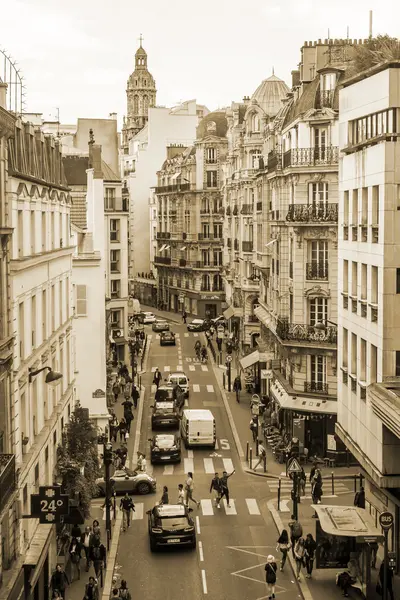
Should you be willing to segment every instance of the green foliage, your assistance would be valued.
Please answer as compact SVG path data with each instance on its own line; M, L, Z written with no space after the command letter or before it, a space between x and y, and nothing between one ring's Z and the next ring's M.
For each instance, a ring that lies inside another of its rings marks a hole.
M88 411L77 405L63 433L62 441L57 450L57 473L61 480L66 493L73 497L78 493L81 505L86 517L90 516L90 499L98 493L95 481L99 474L99 463L97 451L97 432L93 423L89 420ZM84 474L80 473L83 466Z
M361 45L354 46L353 67L355 72L361 72L383 62L391 61L400 59L400 40L386 34L370 38L363 44Z

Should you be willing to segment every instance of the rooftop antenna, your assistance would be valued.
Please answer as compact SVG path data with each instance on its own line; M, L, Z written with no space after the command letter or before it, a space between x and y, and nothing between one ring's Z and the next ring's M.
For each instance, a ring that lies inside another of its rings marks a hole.
M328 34L327 35L329 41L330 38L330 31L328 27Z
M373 16L373 12L371 9L369 12L369 37L372 38L372 32Z
M274 65L272 68L272 75L274 75Z
M349 26L347 26L347 39L349 39Z

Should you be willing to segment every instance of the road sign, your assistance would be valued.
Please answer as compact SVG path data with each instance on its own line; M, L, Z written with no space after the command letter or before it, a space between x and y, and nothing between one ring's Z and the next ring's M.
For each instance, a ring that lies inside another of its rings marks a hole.
M69 498L67 495L61 494L61 488L58 486L50 486L42 487L39 487L39 494L35 494L31 495L31 516L39 519L41 524L48 524L59 523L62 517L68 515L69 509Z
M232 356L230 355L229 354L226 358L226 362L228 363L232 362Z
M288 474L295 473L301 473L302 471L302 469L297 459L296 458L292 458L288 466L287 472Z
M392 528L394 521L394 517L392 513L388 512L384 512L380 514L379 518L379 522L383 530L386 531L390 530Z

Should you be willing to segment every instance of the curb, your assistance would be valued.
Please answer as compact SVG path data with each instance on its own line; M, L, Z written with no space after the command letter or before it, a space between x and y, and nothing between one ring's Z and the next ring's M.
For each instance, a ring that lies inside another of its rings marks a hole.
M102 594L102 599L107 600L110 598L112 591L112 585L119 541L122 519L122 511L118 510L114 527L114 531L115 535L111 540L111 546L108 555L107 565L105 577Z
M264 478L277 480L282 479L280 476L269 473L268 472L266 473L254 471L249 468L246 463L243 463L242 466L243 470L247 473L257 477L262 477Z
M308 586L307 580L305 579L303 574L301 580L302 581L298 582L295 575L296 571L296 567L295 562L292 556L291 551L289 551L287 557L290 565L293 572L293 577L295 578L298 588L303 600L313 600L313 597ZM273 499L267 502L267 506L270 512L278 532L279 535L284 528L284 525L277 510L276 509L273 503Z

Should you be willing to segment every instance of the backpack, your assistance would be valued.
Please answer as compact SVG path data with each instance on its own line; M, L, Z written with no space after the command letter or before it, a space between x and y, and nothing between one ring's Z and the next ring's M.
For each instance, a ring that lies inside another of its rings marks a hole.
M125 588L126 589L120 588L119 592L119 596L121 599L125 599L128 600L130 597L129 589Z
M262 447L259 452L259 455L263 457L266 456L266 451L264 447Z
M101 551L99 546L94 546L93 549L93 558L96 560L101 560Z
M301 537L303 533L302 526L298 521L294 521L291 527L292 536L295 538L299 538Z

